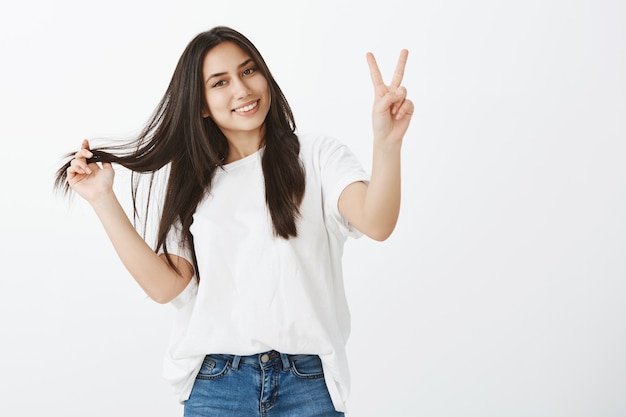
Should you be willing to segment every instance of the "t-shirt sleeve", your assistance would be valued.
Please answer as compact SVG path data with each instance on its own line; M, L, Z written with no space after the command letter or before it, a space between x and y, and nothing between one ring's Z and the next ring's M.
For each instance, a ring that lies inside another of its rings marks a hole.
M167 250L170 255L175 255L186 259L189 263L193 264L193 259L190 246L189 248L184 242L181 223L177 221L172 226L166 237L165 242ZM163 246L158 251L158 256L164 253Z
M352 226L339 212L338 203L340 195L347 186L355 182L362 181L367 183L369 180L369 176L363 168L361 163L350 149L345 144L334 138L324 138L320 145L320 160L322 189L324 201L324 208L328 226L335 232L345 237L351 237L358 238L363 234Z

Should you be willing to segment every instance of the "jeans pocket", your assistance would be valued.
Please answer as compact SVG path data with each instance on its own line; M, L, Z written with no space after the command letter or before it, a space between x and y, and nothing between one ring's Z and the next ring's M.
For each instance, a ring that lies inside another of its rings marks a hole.
M231 359L220 355L207 355L204 359L201 367L197 375L196 379L205 380L214 380L222 377L226 375L230 369Z
M323 378L324 376L321 360L317 355L296 355L290 357L291 369L292 374L297 377L303 379L314 379Z

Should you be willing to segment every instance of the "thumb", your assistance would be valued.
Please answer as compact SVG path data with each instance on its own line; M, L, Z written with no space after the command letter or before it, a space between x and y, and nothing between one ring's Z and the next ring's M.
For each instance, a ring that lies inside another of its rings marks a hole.
M402 101L403 97L399 95L394 91L388 91L376 101L374 108L375 112L383 113L387 112L391 108L393 104L397 103L398 101Z

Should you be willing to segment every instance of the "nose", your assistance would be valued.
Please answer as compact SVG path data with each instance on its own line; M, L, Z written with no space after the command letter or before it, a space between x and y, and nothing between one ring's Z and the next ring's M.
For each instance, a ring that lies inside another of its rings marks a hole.
M231 83L233 87L233 92L234 94L236 99L244 98L250 95L251 94L251 90L243 79L239 78L235 78Z

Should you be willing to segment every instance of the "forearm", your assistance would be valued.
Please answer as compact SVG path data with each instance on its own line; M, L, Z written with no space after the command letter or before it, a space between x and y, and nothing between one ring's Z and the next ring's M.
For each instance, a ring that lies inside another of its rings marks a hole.
M189 280L179 275L169 266L165 260L158 256L137 232L131 223L116 197L114 193L110 191L91 203L118 255L125 267L149 297L158 302L163 303L168 302L180 293Z
M401 143L387 143L381 144L375 143L373 155L372 173L363 204L362 221L370 236L378 240L384 240L393 232L399 215L401 196Z

